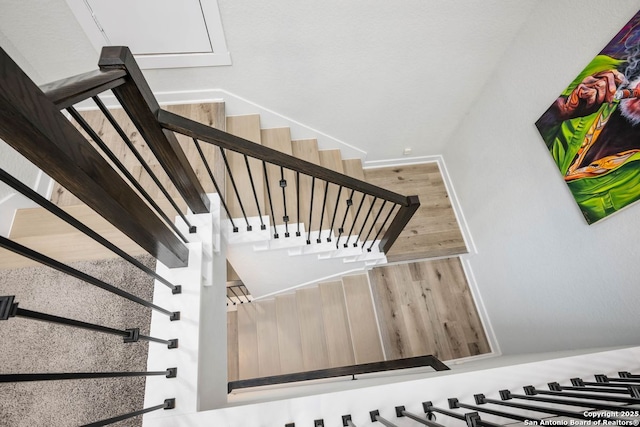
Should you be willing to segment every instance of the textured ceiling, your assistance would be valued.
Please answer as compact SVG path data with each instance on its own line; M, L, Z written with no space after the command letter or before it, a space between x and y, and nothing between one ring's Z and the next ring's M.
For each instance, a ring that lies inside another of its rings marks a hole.
M264 2L241 0L218 0L233 66L221 67L145 71L153 89L159 91L222 88L367 151L370 160L402 157L402 148L411 147L414 155L439 154L496 67L531 10L539 0L432 1L408 0L401 2L353 0L348 2L330 0L322 2L291 0ZM97 55L63 0L24 1L0 0L0 40L7 44L5 48L41 83L96 68Z

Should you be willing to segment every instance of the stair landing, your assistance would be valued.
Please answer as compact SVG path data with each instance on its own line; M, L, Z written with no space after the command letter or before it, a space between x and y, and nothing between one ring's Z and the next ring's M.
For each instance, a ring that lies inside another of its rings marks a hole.
M364 169L364 177L367 182L401 194L410 195L418 195L421 205L415 214L386 255L389 262L406 261L464 254L468 252L463 236L445 186L441 172L436 162L421 164L370 169Z

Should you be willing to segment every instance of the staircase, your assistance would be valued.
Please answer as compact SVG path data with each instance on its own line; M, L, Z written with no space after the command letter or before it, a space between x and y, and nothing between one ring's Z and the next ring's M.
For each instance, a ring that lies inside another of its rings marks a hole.
M237 310L228 312L228 358L229 380L246 379L375 362L385 360L367 274L345 276L340 280L320 283L316 286L299 289L294 292L279 295L273 298L237 305Z
M348 190L320 181L270 164L263 166L249 158L249 168L242 155L227 150L226 159L229 165L226 182L226 199L233 221L228 230L229 248L227 258L254 297L260 297L326 278L337 277L349 272L361 271L369 267L387 261L373 240L378 233L371 210L370 197L352 196ZM343 159L339 149L320 150L316 139L292 140L289 128L260 129L260 115L227 116L226 131L232 134L292 156L364 181L364 173L360 159ZM242 194L254 194L253 198L245 197L239 202L235 192ZM296 269L286 269L288 263L296 263ZM279 265L284 268L272 269L272 265ZM360 236L370 239L366 243ZM253 262L247 263L249 257Z

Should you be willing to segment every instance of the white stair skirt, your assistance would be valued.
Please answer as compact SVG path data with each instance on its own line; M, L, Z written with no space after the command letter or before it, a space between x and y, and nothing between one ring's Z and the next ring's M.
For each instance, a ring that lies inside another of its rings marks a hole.
M269 217L263 217L263 221L267 226L267 230L260 230L260 217L253 217L248 219L254 230L246 232L246 223L243 218L234 220L239 231L233 232L229 220L225 228L228 238L228 247L227 254L228 260L251 293L254 298L260 298L314 283L338 277L344 274L362 271L382 263L386 263L386 258L377 248L379 242L375 241L371 252L366 250L372 243L359 241L356 236L349 237L348 248L343 247L347 240L347 236L341 236L338 243L336 235L329 230L313 231L307 236L303 224L300 224L300 236L296 236L298 224L289 224L289 237L285 237L285 225L275 226L279 237L274 239L274 230L269 225ZM321 238L321 243L317 243L317 238ZM326 241L331 235L331 242ZM311 243L307 244L308 237Z

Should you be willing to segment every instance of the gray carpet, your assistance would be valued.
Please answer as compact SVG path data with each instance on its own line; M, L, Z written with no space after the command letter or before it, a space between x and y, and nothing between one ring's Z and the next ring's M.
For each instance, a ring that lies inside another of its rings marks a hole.
M0 323L0 373L38 373L128 371L146 371L148 342L123 343L122 337L29 319L14 317ZM56 426L77 426L142 409L145 378L70 380L0 384L0 425L13 427ZM12 270L0 270L0 295L15 295L20 308L43 312L119 329L139 327L141 334L149 335L151 310L47 267L34 267ZM103 261L94 261L73 263L74 268L92 275L142 298L151 301L153 282L151 278L127 262L119 259ZM117 426L142 426L141 415L132 419L113 424ZM143 256L142 263L153 268L155 259Z

